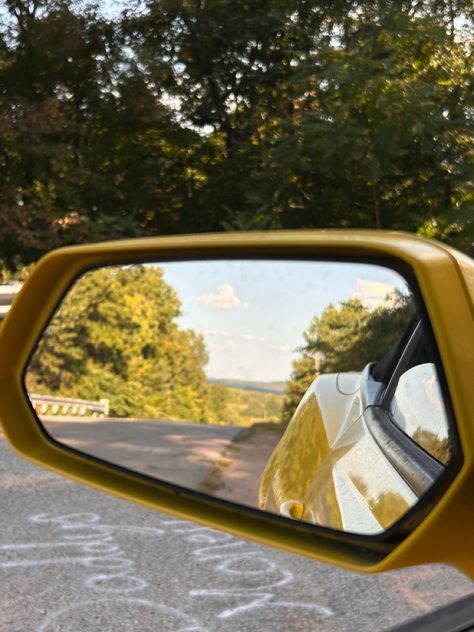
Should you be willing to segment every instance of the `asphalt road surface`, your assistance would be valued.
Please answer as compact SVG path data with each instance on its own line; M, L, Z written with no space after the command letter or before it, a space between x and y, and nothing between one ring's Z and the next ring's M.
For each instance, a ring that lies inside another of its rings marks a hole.
M233 425L199 424L152 420L132 420L110 419L91 421L51 417L42 419L46 429L54 439L89 454L138 472L179 485L218 496L234 502L257 506L258 487L265 466L282 434L283 427L272 424L256 424L250 428Z
M108 419L90 422L70 420L61 422L50 418L42 421L50 435L62 443L121 466L183 486L198 489L200 484L211 472L235 437L245 429L240 426L229 426L198 424L152 420L117 420Z
M1 519L0 552L0 630L20 632L106 632L110 631L145 632L297 631L322 630L335 632L380 631L474 591L473 583L454 570L441 566L420 567L376 576L364 576L332 568L307 559L251 543L118 500L74 483L28 463L15 456L4 442L0 440L0 497Z

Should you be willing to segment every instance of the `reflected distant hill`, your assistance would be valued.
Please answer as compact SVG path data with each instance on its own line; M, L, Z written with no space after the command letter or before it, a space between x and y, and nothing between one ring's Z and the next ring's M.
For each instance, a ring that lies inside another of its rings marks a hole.
M208 381L212 384L221 384L231 388L235 388L243 390L279 394L284 394L285 385L285 381L270 381L272 382L258 381L236 380L231 379L209 378Z

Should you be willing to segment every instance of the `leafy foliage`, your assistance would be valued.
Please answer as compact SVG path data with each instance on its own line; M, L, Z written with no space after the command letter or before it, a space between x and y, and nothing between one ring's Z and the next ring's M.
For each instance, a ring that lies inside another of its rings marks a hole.
M208 422L232 423L246 426L254 423L265 422L279 422L283 399L283 395L238 388L228 387L222 384L211 384L209 389L207 418Z
M290 420L303 395L316 376L315 355L319 355L321 372L326 373L360 371L369 363L380 360L398 341L414 314L413 303L410 297L400 294L372 310L364 306L358 298L351 298L336 306L331 303L324 309L319 317L315 317L303 335L306 344L301 348L301 356L294 361L292 373L286 387L286 395L283 407L282 418L285 422Z
M54 316L35 353L28 371L27 382L30 391L96 400L107 396L111 403L110 414L118 416L160 417L165 416L196 421L203 419L208 383L203 368L207 361L207 355L202 338L190 330L181 330L175 321L180 312L180 303L174 291L163 279L163 272L157 267L137 266L104 268L86 273L77 281Z
M472 4L464 0L382 1L261 0L257 2L150 0L113 17L90 2L77 3L70 0L6 0L0 31L0 269L16 270L56 245L116 237L226 229L281 227L365 227L401 229L444 240L472 254L474 233L473 163Z
M274 156L287 174L286 187L279 190L284 225L361 226L409 230L467 246L468 234L471 239L473 214L470 182L473 175L471 132L472 128L472 68L461 43L446 38L446 30L430 17L400 14L396 8L383 14L374 23L355 23L336 48L332 43L320 49L312 60L304 60L295 67L295 81L301 81L302 74L313 82L312 90L306 94L296 120L286 122L286 130L273 149ZM285 184L285 177L280 172L279 179Z
M182 330L176 322L180 312L180 302L173 288L164 281L162 270L155 266L134 265L123 267L110 267L87 272L77 280L53 317L34 354L27 373L26 381L29 392L98 401L105 398L110 401L110 416L181 420L199 422L247 425L257 421L276 421L279 417L282 395L231 388L221 384L209 384L204 370L208 357L203 338L192 330Z

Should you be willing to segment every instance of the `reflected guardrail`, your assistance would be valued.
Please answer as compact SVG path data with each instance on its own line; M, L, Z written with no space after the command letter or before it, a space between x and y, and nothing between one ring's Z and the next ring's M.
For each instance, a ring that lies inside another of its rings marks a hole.
M107 417L109 413L109 399L102 399L98 401L91 401L64 397L48 396L32 394L29 397L35 412L39 415L64 416L71 416L101 418Z
M22 285L21 283L13 282L6 283L0 284L0 321L4 318L9 310L12 303L15 297L21 289Z

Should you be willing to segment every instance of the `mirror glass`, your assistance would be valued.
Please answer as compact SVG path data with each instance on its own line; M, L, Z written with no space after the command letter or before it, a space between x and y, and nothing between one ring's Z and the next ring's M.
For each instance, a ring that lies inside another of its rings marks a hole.
M430 336L405 279L392 269L367 263L325 261L251 260L220 260L159 262L104 267L86 271L76 280L56 310L34 352L25 375L26 391L39 419L52 439L79 451L163 481L290 518L361 534L374 534L384 531L415 505L440 476L451 458L452 443Z

